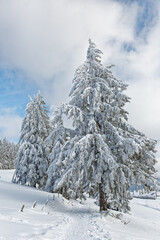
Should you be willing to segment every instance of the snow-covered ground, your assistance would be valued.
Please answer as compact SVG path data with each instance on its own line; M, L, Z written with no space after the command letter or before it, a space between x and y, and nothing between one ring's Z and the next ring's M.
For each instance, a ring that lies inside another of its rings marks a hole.
M93 200L89 199L86 201L81 203L78 201L69 201L56 194L51 194L31 188L10 183L14 171L8 171L0 170L0 240L11 240L36 239L45 240L49 239L58 240L109 240L160 240L160 197L156 200L142 199L133 199L131 202L131 213L127 214L117 215L117 212L111 211L109 215L101 214L99 212L99 208L95 205ZM24 206L25 204L23 212L20 211L23 204ZM35 208L33 208L34 201L37 201Z

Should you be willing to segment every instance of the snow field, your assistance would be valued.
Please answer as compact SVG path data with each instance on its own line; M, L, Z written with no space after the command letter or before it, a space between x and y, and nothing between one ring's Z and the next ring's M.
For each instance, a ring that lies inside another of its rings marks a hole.
M0 173L0 240L48 240L52 239L57 240L160 240L160 197L156 200L142 199L133 199L131 202L131 214L121 214L115 211L109 211L108 215L105 213L100 214L98 206L95 205L93 199L87 199L87 201L80 203L80 201L66 200L57 194L53 194L37 190L33 188L10 183L13 173L11 170L7 171L1 170ZM25 205L23 212L19 212L23 204ZM37 201L35 208L33 208L34 201Z

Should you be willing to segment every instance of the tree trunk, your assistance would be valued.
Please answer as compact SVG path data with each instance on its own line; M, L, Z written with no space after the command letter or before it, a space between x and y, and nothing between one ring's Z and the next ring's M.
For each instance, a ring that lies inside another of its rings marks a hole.
M100 207L100 211L106 211L107 209L107 203L105 194L102 188L102 183L103 182L99 183L99 197Z

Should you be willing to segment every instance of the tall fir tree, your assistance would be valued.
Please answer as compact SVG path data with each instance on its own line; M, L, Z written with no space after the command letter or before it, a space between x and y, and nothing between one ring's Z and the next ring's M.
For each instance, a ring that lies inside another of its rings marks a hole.
M45 185L47 176L46 172L48 168L48 159L46 150L45 139L49 135L50 129L50 121L47 113L46 106L39 91L35 98L29 102L26 109L26 115L23 121L21 130L20 143L21 144L16 161L16 169L12 181L19 184L26 185L43 189Z
M156 172L154 166L156 162L154 154L154 150L156 142L148 138L143 134L131 126L127 121L127 117L128 113L123 108L130 98L123 93L128 86L114 77L109 67L104 67L101 62L101 52L91 40L89 40L89 47L87 53L87 60L76 70L73 82L73 86L70 95L71 99L69 103L63 106L63 111L67 116L73 120L74 133L70 139L64 143L59 152L58 159L58 167L56 163L48 174L55 180L51 182L53 191L61 191L64 196L74 198L81 197L85 191L90 194L90 196L99 198L100 210L106 210L108 207L116 210L125 211L129 211L129 204L130 194L129 189L131 184L142 184L144 188L149 189L153 183L153 174ZM58 168L59 173L58 178L55 174Z

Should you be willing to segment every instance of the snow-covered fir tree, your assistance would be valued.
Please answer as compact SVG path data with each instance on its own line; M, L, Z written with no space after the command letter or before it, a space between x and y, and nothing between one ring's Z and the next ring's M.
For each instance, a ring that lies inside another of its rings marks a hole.
M75 129L73 136L60 147L58 151L58 155L53 155L52 161L59 164L53 164L49 172L49 177L51 186L46 188L53 191L61 191L64 196L74 198L81 197L84 191L90 194L90 196L99 198L100 210L106 210L107 207L121 211L125 211L129 210L129 205L130 193L129 189L131 184L142 184L145 189L149 189L153 182L153 174L156 172L154 166L156 162L154 154L156 142L148 138L143 134L131 126L127 121L127 113L123 107L131 99L124 94L124 91L128 86L114 77L109 67L104 67L101 62L101 52L91 40L89 40L89 47L87 53L87 60L76 70L72 89L70 93L71 99L69 103L63 106L63 111L67 116L73 120L73 126ZM57 169L59 173L57 176Z
M1 140L0 141L0 169L14 169L15 164L15 160L18 150L19 147L18 144L13 144L15 143L10 142L5 138Z
M41 188L41 189L45 186L47 175L48 163L48 159L45 142L46 137L49 135L50 127L50 121L47 113L46 106L39 91L35 98L29 102L26 109L26 115L23 121L21 130L20 143L21 144L16 161L16 169L12 181L19 184L26 185L33 187Z

